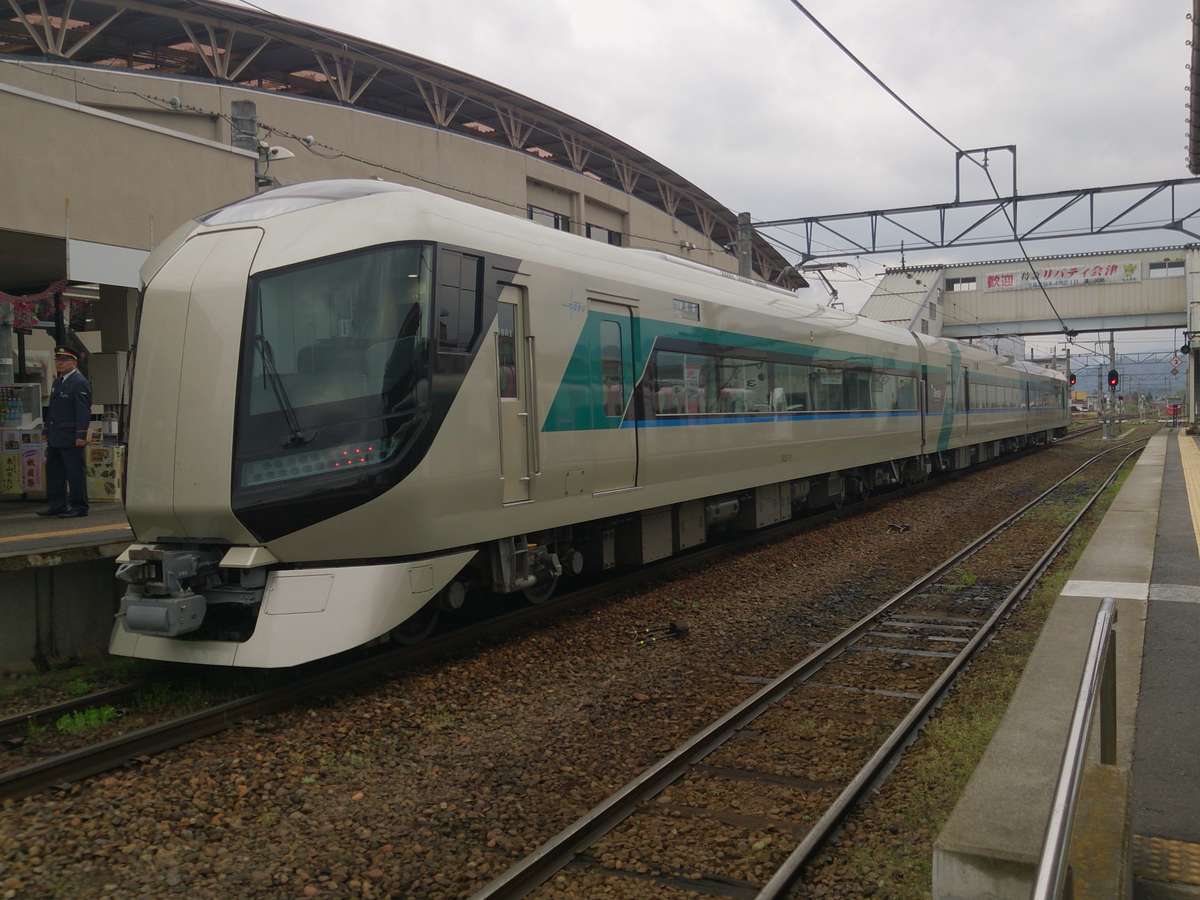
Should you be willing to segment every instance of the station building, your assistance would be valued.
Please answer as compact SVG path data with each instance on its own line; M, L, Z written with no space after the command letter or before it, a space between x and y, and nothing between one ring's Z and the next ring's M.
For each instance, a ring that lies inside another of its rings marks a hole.
M610 244L663 251L728 271L738 271L736 215L688 179L619 139L535 100L457 70L370 41L219 0L14 0L9 18L0 21L0 120L8 124L0 153L0 384L50 370L51 320L56 313L83 333L97 403L119 404L137 297L139 266L151 248L187 219L273 185L332 178L378 178L424 188ZM771 245L756 236L752 245L753 277L798 288L806 283ZM38 324L28 336L10 333L16 325Z

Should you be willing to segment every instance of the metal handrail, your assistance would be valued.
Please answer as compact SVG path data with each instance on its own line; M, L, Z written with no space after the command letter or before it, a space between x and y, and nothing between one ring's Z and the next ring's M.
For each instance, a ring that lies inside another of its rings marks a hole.
M1070 840L1096 697L1101 696L1101 763L1110 765L1116 763L1115 696L1115 645L1113 627L1116 620L1116 601L1110 597L1104 599L1097 613L1056 786L1031 900L1057 900L1067 879Z

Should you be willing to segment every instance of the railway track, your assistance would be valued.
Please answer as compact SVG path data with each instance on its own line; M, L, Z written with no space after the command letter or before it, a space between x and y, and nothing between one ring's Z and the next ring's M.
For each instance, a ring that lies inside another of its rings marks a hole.
M778 677L770 680L756 693L664 757L475 894L471 900L524 897L553 877L555 893L585 897L617 878L633 891L672 889L759 900L786 896L812 855L862 795L881 780L966 663L1018 601L1024 598L1122 467L1141 450L1123 444L1106 449ZM1023 521L1092 464L1122 450L1124 456L1051 542L1020 552ZM965 564L988 551L1021 561L984 586ZM738 875L745 862L726 851L730 846L762 853L774 874L758 883ZM856 696L853 706L830 719L822 719L823 710L837 694ZM850 748L841 767L820 747ZM781 849L792 848L780 862Z
M1102 430L1103 425L1095 425L1073 431L1060 438L1056 439L1056 443L1061 443L1094 433Z
M289 683L223 702L193 713L142 727L91 745L41 759L0 772L0 799L19 798L50 787L80 780L221 731L237 723L290 708L314 697L342 690L416 666L460 654L528 628L589 607L637 589L644 589L651 581L671 578L709 565L726 556L780 540L842 518L866 512L894 500L929 490L945 483L946 477L876 495L855 503L731 539L564 594L552 603L527 607L464 626L411 647L388 648L347 662L341 659L303 669ZM133 699L144 686L135 683L0 720L0 739L28 726L28 722L48 723L69 712L104 703ZM949 478L972 474L1021 458L1024 454L1014 454Z

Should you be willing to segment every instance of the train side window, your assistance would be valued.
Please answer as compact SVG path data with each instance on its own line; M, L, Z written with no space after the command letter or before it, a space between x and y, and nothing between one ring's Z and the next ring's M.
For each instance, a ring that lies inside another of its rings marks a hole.
M870 375L866 372L854 370L846 370L842 374L843 391L844 395L842 408L849 410L871 410L871 398Z
M931 415L943 413L946 389L945 377L940 370L935 370L929 374L926 380L926 412Z
M773 369L774 379L771 400L771 409L776 412L796 412L807 411L813 408L809 397L811 368L807 366L788 364L774 364Z
M654 397L656 415L708 414L718 411L716 399L717 392L716 359L707 355L660 350L655 352Z
M904 376L897 376L896 404L894 409L901 410L913 410L917 409L916 379Z
M767 363L761 361L724 357L718 360L718 378L719 390L718 399L721 412L728 413L770 412L771 406Z
M438 258L437 329L438 347L441 352L470 352L479 329L480 305L480 285L482 270L482 258L443 248Z
M625 397L623 375L621 325L613 320L604 320L600 322L601 382L604 415L610 417L619 417L623 415Z
M497 322L497 344L499 389L501 398L517 398L517 371L515 337L515 304L505 302L498 305Z
M875 373L870 376L871 392L871 409L876 410L889 411L896 408L897 396L897 377L887 373Z
M843 370L818 367L813 367L811 379L812 387L811 393L814 399L814 409L826 411L839 410L843 408Z

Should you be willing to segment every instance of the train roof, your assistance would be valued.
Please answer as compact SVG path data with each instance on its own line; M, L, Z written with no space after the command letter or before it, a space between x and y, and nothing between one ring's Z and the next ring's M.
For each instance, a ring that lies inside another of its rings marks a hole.
M1012 361L976 346L948 339L914 333L870 318L835 309L782 288L659 251L617 247L407 185L371 179L343 179L299 183L254 195L207 213L192 223L206 229L258 224L325 205L374 198L385 204L402 200L467 226L497 234L496 225L505 225L502 233L522 245L519 256L573 267L602 278L639 282L653 289L678 292L689 299L711 302L800 322L818 334L847 331L866 338L912 348L914 336L929 350L948 354L950 344L958 346L965 359L1012 367L1029 374L1062 375L1022 361ZM185 240L190 231L179 234L177 246Z

